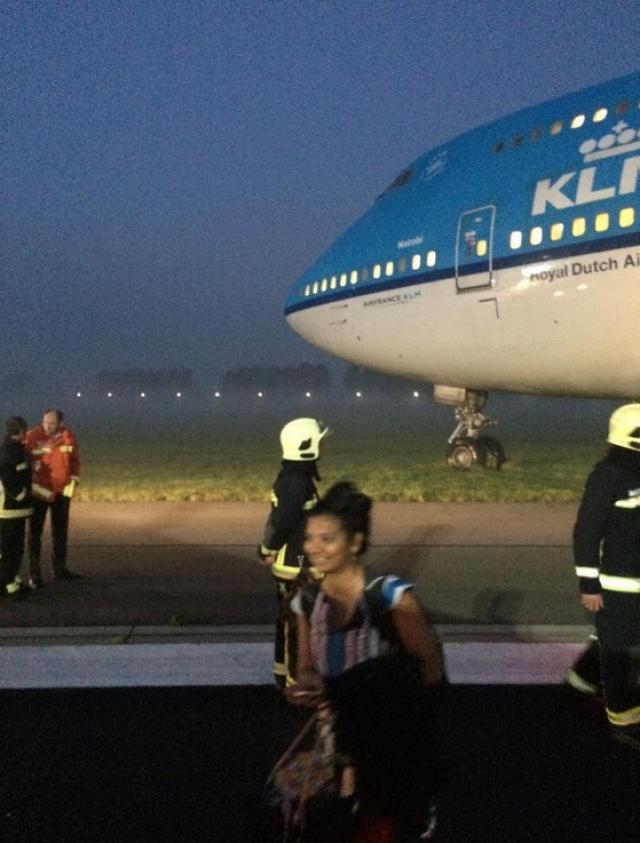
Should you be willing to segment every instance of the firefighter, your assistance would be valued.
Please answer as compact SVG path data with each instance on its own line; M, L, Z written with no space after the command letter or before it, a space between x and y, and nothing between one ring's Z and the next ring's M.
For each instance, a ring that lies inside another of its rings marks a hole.
M25 442L31 463L33 503L34 509L29 532L29 554L30 576L29 584L32 589L39 589L43 586L40 559L42 534L47 513L50 510L52 542L52 565L55 579L72 580L80 579L81 575L69 570L67 566L67 545L70 504L79 480L80 463L77 441L71 430L64 425L62 411L54 409L44 411L41 425L27 432Z
M576 573L578 577L583 607L595 616L600 658L600 679L603 690L608 720L615 738L640 748L640 689L637 684L640 668L640 402L619 407L610 417L608 438L609 450L604 459L597 463L587 480L574 529L573 539ZM590 661L584 658L575 665L577 676L582 663ZM594 674L586 679L593 684Z
M280 432L280 441L282 449L282 463L271 493L271 509L267 519L261 544L258 549L258 556L263 565L269 566L276 582L278 606L276 626L274 673L276 683L280 688L292 683L296 660L295 645L295 620L289 623L288 598L293 590L295 582L306 564L302 549L305 511L310 510L317 502L316 481L320 480L317 464L320 454L320 444L329 429L313 418L297 418L287 423Z
M1 593L13 599L21 599L29 593L19 577L19 572L24 552L26 519L32 514L30 494L30 472L23 442L26 431L26 423L22 417L12 416L5 421L6 436L0 450L0 585Z

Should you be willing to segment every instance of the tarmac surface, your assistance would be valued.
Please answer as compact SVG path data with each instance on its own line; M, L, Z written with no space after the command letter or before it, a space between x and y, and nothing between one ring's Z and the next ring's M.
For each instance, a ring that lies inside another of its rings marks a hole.
M50 582L46 546L43 550L45 589L21 604L4 601L0 607L0 630L99 627L156 627L179 624L186 627L271 625L273 613L273 583L268 572L257 564L255 554L268 508L262 503L134 503L98 504L78 502L72 506L69 567L84 575L81 582ZM580 626L586 623L577 596L570 546L574 504L462 504L378 503L374 509L373 541L367 560L375 569L397 573L415 582L417 591L438 624L518 626L545 625Z
M188 843L253 843L259 794L269 770L300 727L300 713L285 705L270 684L269 664L274 596L269 574L256 563L254 553L267 510L263 504L73 504L69 566L84 576L77 582L51 582L23 603L0 603L0 842L5 843L48 843L54 841ZM579 608L571 562L570 542L574 505L376 504L371 564L412 578L443 635L451 683L440 724L448 770L443 795L440 843L540 843L627 843L640 840L640 754L611 740L600 701L575 694L561 684L563 670L576 654L589 628Z

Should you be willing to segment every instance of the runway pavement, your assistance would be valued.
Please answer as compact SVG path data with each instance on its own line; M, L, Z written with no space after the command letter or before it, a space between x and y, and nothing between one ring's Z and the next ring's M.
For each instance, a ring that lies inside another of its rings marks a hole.
M267 571L257 565L255 553L267 511L266 503L189 503L73 504L69 566L83 575L81 582L53 582L47 578L47 546L44 550L45 588L23 604L3 602L0 608L1 629L165 626L176 622L188 627L250 626L271 624L273 612L273 584ZM582 626L585 622L577 597L571 560L570 539L574 505L520 504L414 504L382 503L375 505L373 539L367 561L377 570L395 572L412 580L436 623L451 625L546 626Z
M84 575L79 582L50 582L24 604L0 603L0 782L0 840L7 843L48 843L53 840L101 843L253 843L256 806L268 770L299 728L299 714L283 705L270 683L273 585L253 556L267 508L259 504L78 504L72 511L70 566ZM452 686L441 717L448 772L444 790L440 843L629 843L640 840L640 755L610 739L601 703L575 695L561 684L563 670L576 654L588 628L579 609L571 563L570 536L575 507L562 505L378 504L371 563L414 579L442 634Z
M0 605L0 688L109 687L124 685L268 684L269 680L269 644L273 638L274 586L269 573L257 563L255 551L268 507L261 503L73 504L69 566L83 575L80 581L53 581L45 577L45 588L18 604L4 599ZM563 669L572 659L590 630L578 601L571 563L570 536L575 507L571 505L431 504L380 503L374 509L373 543L367 559L376 570L395 572L412 580L444 640L454 682L551 683L561 681Z

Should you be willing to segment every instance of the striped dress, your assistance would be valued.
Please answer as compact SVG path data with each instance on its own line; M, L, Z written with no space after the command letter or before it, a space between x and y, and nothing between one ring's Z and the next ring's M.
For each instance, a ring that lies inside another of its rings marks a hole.
M319 584L312 584L299 591L291 603L292 610L298 615L305 616L309 620L311 657L316 670L323 676L336 676L367 660L388 654L398 648L390 613L405 592L413 588L412 584L396 576L379 576L367 583L351 619L341 628L334 623L334 612L331 602Z

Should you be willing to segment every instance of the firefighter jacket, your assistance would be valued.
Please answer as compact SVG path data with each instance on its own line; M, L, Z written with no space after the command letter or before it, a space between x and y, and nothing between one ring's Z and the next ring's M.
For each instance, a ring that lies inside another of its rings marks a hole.
M608 455L595 466L586 483L573 532L574 559L581 592L585 594L596 594L606 590L640 596L640 453L612 445Z
M0 448L0 518L4 519L19 518L26 518L33 513L30 500L30 470L24 446L19 442L11 437L6 437Z
M37 497L50 503L58 493L72 498L76 483L79 478L80 465L78 449L75 435L62 424L57 433L49 436L40 425L28 431L25 440L25 446L30 458L32 477L32 493Z
M281 469L275 481L271 495L271 510L266 522L260 553L264 556L274 555L276 560L271 569L272 573L277 579L292 580L296 578L305 562L302 548L304 524L304 512L313 508L317 502L317 490L314 482L318 477L316 463L283 460Z

